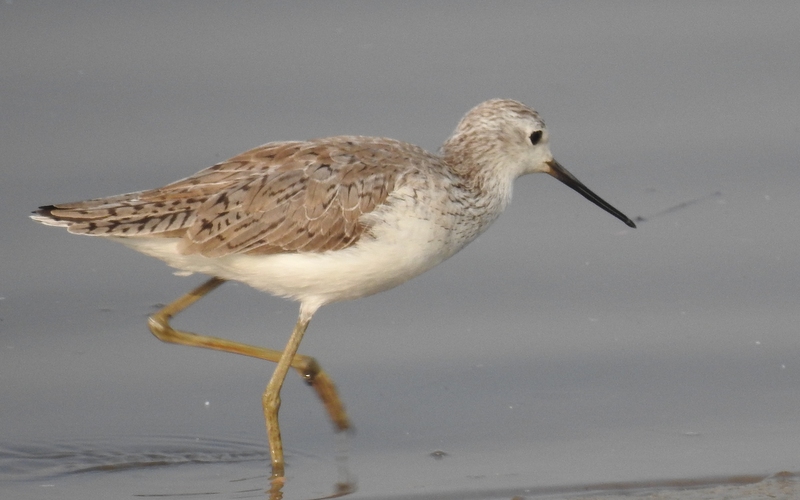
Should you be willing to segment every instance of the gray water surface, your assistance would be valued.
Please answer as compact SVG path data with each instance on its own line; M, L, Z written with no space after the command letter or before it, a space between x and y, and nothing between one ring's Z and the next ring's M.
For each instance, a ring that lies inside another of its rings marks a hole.
M39 205L104 196L163 185L267 141L347 134L390 136L436 150L466 110L489 97L510 97L535 106L548 124L555 157L602 197L638 222L633 231L546 175L519 179L511 206L487 233L445 264L393 290L358 301L328 306L316 315L300 351L316 356L338 384L357 432L336 437L313 393L295 376L284 386L281 419L288 460L286 498L310 498L333 494L337 482L353 480L359 489L348 498L510 498L514 496L576 496L585 485L617 485L630 494L658 486L677 499L682 485L745 487L739 476L792 497L793 474L800 470L800 343L797 300L800 295L800 174L797 138L800 131L800 7L795 3L535 3L521 2L408 4L402 3L6 2L0 6L0 229L0 488L14 498L90 499L165 496L263 499L269 460L259 399L274 366L256 360L159 343L147 330L146 317L205 279L173 276L165 265L115 244L35 224L27 215ZM296 305L230 282L175 320L179 327L279 349L296 320Z

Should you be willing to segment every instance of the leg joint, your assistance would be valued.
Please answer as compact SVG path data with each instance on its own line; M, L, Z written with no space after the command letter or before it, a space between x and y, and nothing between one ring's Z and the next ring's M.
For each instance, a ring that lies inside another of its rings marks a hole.
M169 316L165 315L161 312L151 315L148 319L148 326L151 332L155 337L164 342L170 342L169 330L172 330L169 324Z
M305 365L297 369L300 373L300 374L308 386L313 386L316 378L318 374L322 371L320 366L316 359L312 357L304 356Z

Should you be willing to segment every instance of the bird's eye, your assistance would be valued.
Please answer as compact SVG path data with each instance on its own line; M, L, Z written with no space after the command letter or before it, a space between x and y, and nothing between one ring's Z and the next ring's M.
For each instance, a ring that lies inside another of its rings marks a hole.
M539 130L534 132L528 137L533 145L537 145L540 140L541 140L543 133L541 130Z

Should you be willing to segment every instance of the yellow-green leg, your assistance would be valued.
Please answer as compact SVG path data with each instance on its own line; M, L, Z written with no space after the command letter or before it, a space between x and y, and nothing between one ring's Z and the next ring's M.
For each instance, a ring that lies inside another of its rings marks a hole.
M301 314L295 326L288 342L281 356L277 366L263 394L262 402L272 462L272 477L275 478L284 476L284 457L279 425L278 416L281 402L280 393L286 375L308 325L310 318Z
M262 399L273 467L273 477L283 475L283 455L277 416L280 403L279 392L289 367L293 367L316 392L325 407L334 426L337 431L350 429L350 422L332 379L324 372L314 358L296 354L299 344L311 318L307 315L301 314L284 351L279 351L232 341L221 338L202 335L174 329L169 323L170 319L221 285L225 280L218 278L213 278L168 305L149 318L148 325L152 333L159 339L165 342L204 348L244 355L279 363L267 387Z

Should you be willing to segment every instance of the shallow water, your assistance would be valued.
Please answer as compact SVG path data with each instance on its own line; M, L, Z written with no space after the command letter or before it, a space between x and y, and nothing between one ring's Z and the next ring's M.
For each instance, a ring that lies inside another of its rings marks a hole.
M513 97L538 108L548 125L555 157L597 193L639 223L630 229L545 175L520 178L510 208L487 233L450 261L398 288L363 300L324 308L314 318L300 351L316 356L336 382L357 430L350 436L335 436L314 396L297 376L288 380L280 418L288 459L285 499L330 496L341 482L358 486L348 498L795 498L800 467L800 347L797 331L800 262L797 133L800 128L800 62L795 42L800 16L797 4L641 4L437 4L428 6L312 4L254 5L103 2L37 4L9 2L0 5L1 102L0 270L0 496L17 499L180 498L264 498L268 486L266 441L259 399L273 367L257 360L161 344L146 329L146 316L200 283L203 277L176 278L162 264L112 244L37 225L26 218L37 205L102 196L162 185L264 142L348 133L391 136L435 150L466 110L488 97ZM175 320L182 328L275 348L284 344L297 315L296 305L228 283Z
M212 441L195 438L151 438L141 439L116 439L112 442L83 442L22 446L0 450L0 470L4 494L11 498L77 498L84 494L94 498L134 497L139 498L203 497L222 498L268 498L269 480L264 468L268 456L247 443ZM533 477L512 473L501 473L461 477L456 470L464 466L464 461L448 455L435 461L454 460L461 463L456 467L439 467L438 463L427 463L428 473L379 482L367 481L368 486L359 483L346 462L335 464L339 477L330 477L334 464L314 456L291 453L287 458L292 465L288 483L281 491L290 498L327 498L345 496L350 498L423 499L581 498L586 499L646 498L651 499L701 499L720 498L739 499L796 498L800 491L799 474L783 472L773 475L744 475L547 485ZM384 477L386 466L393 461L380 460L377 468L366 462L357 464L362 473ZM395 463L391 469L399 473L408 467ZM407 456L405 460L426 462L430 460Z
M797 445L792 422L797 403L788 379L781 384L762 358L748 367L747 355L724 360L651 358L625 361L626 356L596 357L594 364L577 356L535 359L529 363L440 364L410 372L401 368L373 368L364 372L335 372L356 427L354 434L334 436L312 392L297 379L289 379L282 413L288 465L287 498L313 498L331 495L342 482L355 484L354 498L502 498L621 491L627 494L698 487L739 484L745 476L749 484L788 468L795 460ZM261 497L268 486L268 456L258 404L259 384L250 381L254 373L234 373L223 380L205 380L196 388L188 381L209 376L204 362L158 369L159 358L134 386L113 379L92 388L105 398L112 388L117 392L111 404L131 407L112 410L77 386L48 397L45 403L71 411L68 401L77 399L69 425L85 438L67 438L64 430L49 434L63 437L6 443L0 451L0 477L11 491L34 498L76 498L88 491L99 496L169 496L218 495L223 498ZM133 426L153 428L145 435L125 434L127 412L135 413ZM54 428L67 414L42 416L41 429ZM142 332L139 344L169 350ZM123 360L108 375L114 379L127 371ZM195 435L157 434L170 429L194 430ZM133 345L128 351L134 361L148 357ZM171 380L161 372L179 369L182 380ZM186 349L187 358L205 354ZM28 411L31 427L38 412ZM243 364L234 356L229 356L232 365ZM210 372L234 370L218 366Z

